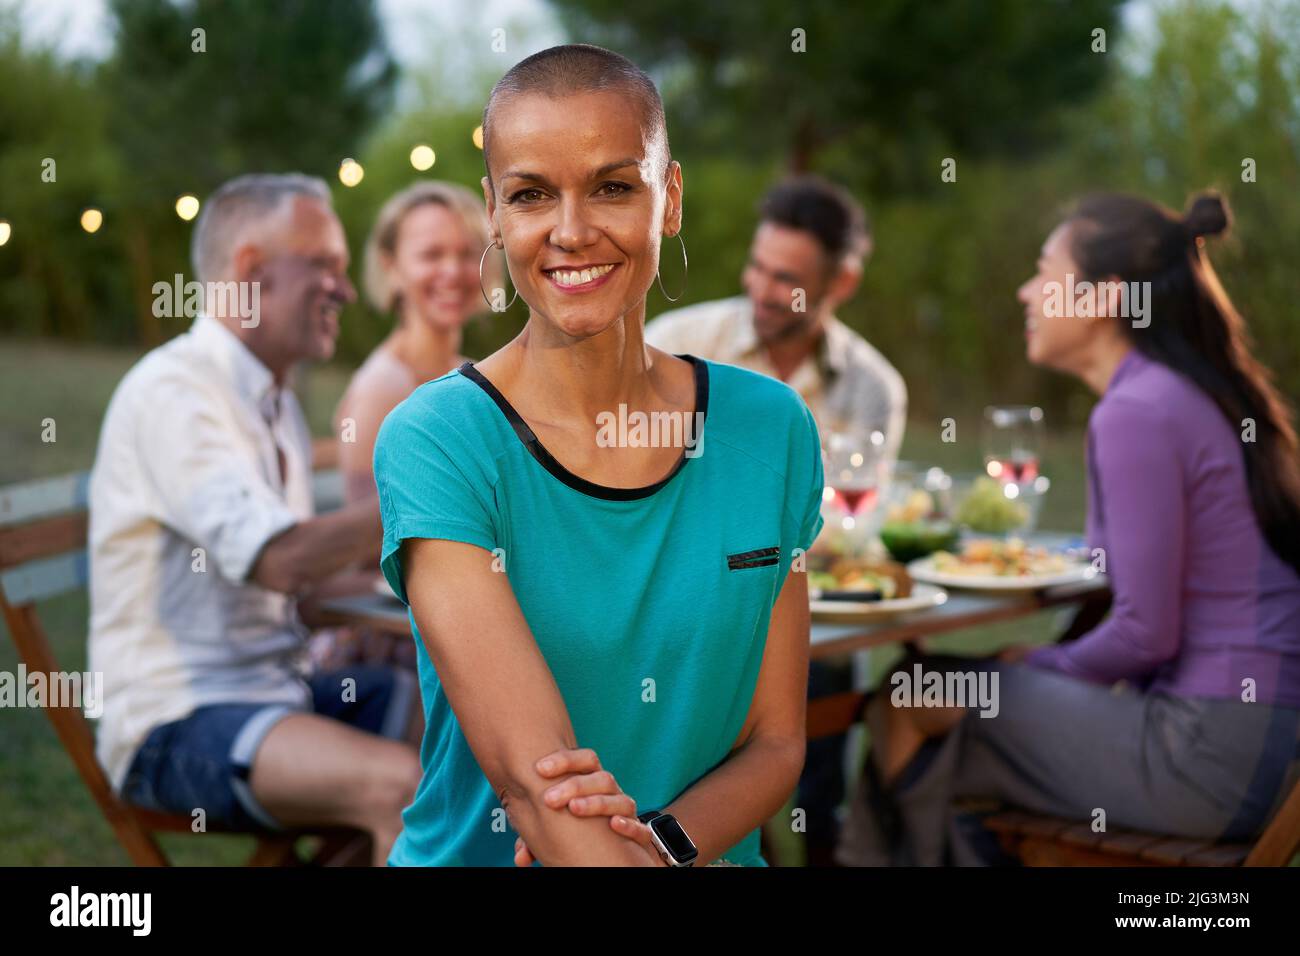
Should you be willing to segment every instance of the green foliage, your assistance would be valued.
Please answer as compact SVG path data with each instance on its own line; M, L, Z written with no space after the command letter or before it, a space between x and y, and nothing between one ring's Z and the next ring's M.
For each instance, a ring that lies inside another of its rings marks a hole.
M15 236L0 252L0 328L12 332L152 344L184 328L184 320L157 320L152 314L152 285L179 272L187 274L190 226L175 215L174 202L184 192L203 197L225 179L245 172L295 170L332 177L341 159L358 148L389 102L397 68L386 51L373 0L287 0L273 5L255 0L112 0L117 42L112 57L98 68L61 62L47 52L27 50L20 42L16 16L0 22L0 166L4 187L0 216L11 221ZM104 210L104 227L93 236L78 226L80 210L89 204ZM41 157L57 160L57 183L41 183Z
M103 100L86 70L70 68L45 52L23 50L15 11L0 12L0 218L11 223L12 237L0 250L0 331L82 338L93 336L100 303L123 301L126 285L120 265L122 249L106 234L86 235L77 224L83 208L93 205L102 209L118 183L115 159L107 147Z
M1251 7L1225 2L1194 4L1186 0L1161 3L1155 27L1164 39L1147 65L1118 77L1108 103L1109 115L1127 114L1125 160L1118 162L1096 137L1077 157L1081 176L1088 167L1101 172L1107 185L1120 184L1181 208L1190 192L1212 186L1224 191L1237 215L1232 237L1211 245L1211 253L1230 296L1244 314L1260 346L1258 351L1293 398L1300 397L1300 337L1296 333L1293 304L1300 289L1294 264L1300 261L1300 0L1264 3ZM1254 160L1255 182L1243 182L1243 161ZM1158 108L1134 109L1134 102L1158 104Z
M329 176L388 106L397 68L388 55L372 0L201 0L181 5L165 0L113 0L112 9L118 22L117 47L101 78L110 105L114 139L144 199L169 205L179 192L208 190L232 175L252 170L293 170ZM202 30L203 52L196 52L193 30Z
M1121 0L998 0L977 4L962 0L879 0L869 3L845 3L840 0L761 0L717 5L681 0L629 5L618 0L553 0L578 37L620 50L644 68L662 71L674 127L690 147L777 154L795 168L806 168L822 150L840 143L854 144L863 185L917 187L930 182L928 157L940 149L974 155L1041 143L1061 103L1094 90L1104 77L1105 60L1090 51L1092 29L1113 30Z
M330 177L388 105L397 68L387 53L372 0L288 0L272 5L256 0L198 0L181 6L168 0L113 0L112 8L118 24L117 45L100 78L109 104L114 146L131 174L120 197L131 212L123 226L132 262L135 313L144 340L153 342L179 329L159 327L146 307L153 282L188 271L185 249L190 227L173 215L174 198L187 191L202 196L233 175L255 171L297 171Z
M1192 191L1217 185L1238 213L1233 236L1209 247L1227 290L1247 317L1263 356L1293 398L1300 394L1300 344L1291 317L1300 235L1300 0L1148 0L1134 3L1133 30L1119 37L1112 3L809 3L792 12L769 0L723 8L679 0L629 7L606 0L555 0L576 41L607 42L653 69L667 100L673 151L685 170L685 240L692 266L681 305L736 294L761 194L806 149L809 166L846 184L863 200L874 223L877 245L859 294L840 313L897 364L910 385L914 413L935 421L993 401L1034 400L1056 420L1081 421L1093 399L1078 386L1023 361L1023 316L1014 291L1031 274L1038 247L1072 200L1093 189L1125 189L1180 207ZM152 323L148 288L186 266L189 227L171 211L178 192L204 193L229 175L257 169L299 169L331 177L342 156L357 156L367 172L359 187L334 189L360 279L364 240L384 199L422 175L479 187L483 157L469 139L490 86L510 58L488 53L456 73L475 27L430 38L430 70L410 80L417 93L372 131L391 86L391 68L374 25L374 3L353 0L281 5L273 16L256 0L118 3L124 21L115 56L97 72L19 46L15 22L0 19L0 217L12 222L15 236L0 251L0 328L7 332L146 344L183 328L179 322ZM386 334L393 320L359 304L345 313L339 356L355 364ZM467 329L466 354L486 355L519 331L526 314L518 302L506 316L487 316ZM663 246L663 282L671 294L682 287L676 242ZM92 237L77 228L79 211L91 203L105 210L105 227ZM407 156L418 142L437 150L434 169L416 174ZM191 27L207 23L206 54L190 53ZM807 29L808 54L789 53L790 29ZM58 157L58 183L41 184L39 162ZM1091 31L1107 28L1108 52L1091 53ZM647 306L651 316L673 307L653 288ZM957 160L957 182L941 182L940 162ZM1242 160L1256 161L1257 182L1242 182Z

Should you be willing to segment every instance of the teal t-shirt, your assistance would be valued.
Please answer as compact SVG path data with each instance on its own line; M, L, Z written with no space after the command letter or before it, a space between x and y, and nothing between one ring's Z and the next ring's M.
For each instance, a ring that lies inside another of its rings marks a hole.
M821 526L822 464L815 422L798 394L781 382L740 368L685 356L695 367L698 438L667 479L641 489L616 489L585 482L550 456L498 391L470 363L418 388L386 418L376 442L375 469L383 522L382 569L391 586L405 600L400 545L407 538L449 539L494 551L565 702L580 747L590 747L640 809L662 808L726 759L750 709L774 604L797 549L807 550ZM388 861L394 865L512 865L515 836L468 744L411 618L426 725L421 750L423 777ZM736 864L763 865L756 829L724 856Z

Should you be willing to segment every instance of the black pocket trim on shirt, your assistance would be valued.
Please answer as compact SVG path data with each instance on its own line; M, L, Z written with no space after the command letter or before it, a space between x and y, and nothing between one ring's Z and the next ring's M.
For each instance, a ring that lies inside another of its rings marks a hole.
M771 566L779 564L780 547L770 547L728 555L727 564L730 571Z

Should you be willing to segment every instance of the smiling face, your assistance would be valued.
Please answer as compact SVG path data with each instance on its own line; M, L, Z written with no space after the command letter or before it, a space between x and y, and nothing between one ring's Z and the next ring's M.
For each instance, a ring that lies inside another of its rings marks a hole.
M1064 371L1072 371L1079 367L1081 357L1089 351L1102 328L1102 320L1075 316L1072 309L1062 309L1066 314L1049 315L1047 305L1054 289L1064 290L1070 287L1067 277L1072 275L1075 285L1085 278L1071 251L1072 225L1067 222L1058 226L1045 241L1038 260L1036 273L1017 290L1017 297L1024 307L1027 357L1031 363ZM1064 291L1058 300L1064 304Z
M754 327L759 340L766 343L779 341L796 335L817 321L819 308L829 288L831 278L826 255L813 233L770 222L762 222L756 231L741 281L752 305ZM803 290L802 309L796 312L796 290Z
M681 175L675 162L665 172L666 148L644 132L635 98L618 92L595 92L553 97L530 93L512 96L495 105L489 155L491 178L482 180L493 227L503 244L512 281L532 312L564 335L581 340L601 334L630 313L643 319L645 295L657 272L661 235L676 235L681 219Z
M246 344L275 372L280 373L302 360L324 361L332 357L339 330L339 315L343 307L357 298L347 274L349 254L341 223L330 208L319 200L297 195L290 200L285 210L267 223L265 228L238 249L235 256L236 270L241 280L259 282L260 314L258 324L245 333Z
M478 280L478 263L481 247L470 235L461 219L441 203L425 202L406 213L398 227L393 254L384 261L393 288L399 295L404 318L426 322L436 328L446 330L460 328L482 303Z

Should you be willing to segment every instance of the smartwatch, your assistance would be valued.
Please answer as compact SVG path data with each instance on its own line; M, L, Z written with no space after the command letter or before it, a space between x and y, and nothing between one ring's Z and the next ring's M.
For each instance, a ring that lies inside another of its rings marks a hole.
M649 826L656 849L666 864L671 867L692 867L699 855L696 846L673 815L657 810L651 810L638 814L638 820Z

